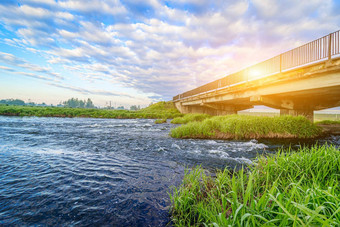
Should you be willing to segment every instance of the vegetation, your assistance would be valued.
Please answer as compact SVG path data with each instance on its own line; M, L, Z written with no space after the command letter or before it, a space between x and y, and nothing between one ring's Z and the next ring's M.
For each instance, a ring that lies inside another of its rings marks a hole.
M61 103L57 105L59 106L57 107L62 107L62 106L66 107L79 108L95 108L95 107L91 99L89 98L86 100L80 100L76 98L72 98L68 100L63 102L63 106ZM2 104L7 105L26 106L49 106L45 103L38 104L30 101L27 103L25 103L25 101L18 99L2 99L4 100L0 100L0 105Z
M323 113L314 113L314 122L317 122L326 120L339 121L340 117L340 114L336 113L331 114Z
M215 178L209 176L199 167L190 172L186 171L182 185L178 188L174 188L170 194L172 206L172 220L175 226L340 226L340 200L339 196L340 190L339 184L340 172L340 149L333 146L315 146L310 148L300 148L296 153L289 150L285 153L281 151L274 156L264 157L259 157L254 166L249 166L248 173L243 169L233 172L227 169L218 172Z
M22 105L20 106L25 105L27 104L22 100L18 99L2 99L4 100L0 100L0 104L11 105Z
M318 113L314 112L314 122L317 122L326 120L339 121L340 117L340 114L335 112L333 113ZM278 112L249 112L241 111L237 113L240 115L245 115L262 116L267 116L269 117L280 116L280 113Z
M141 109L139 105L138 106L136 105L132 105L131 107L130 105L130 110L137 111L135 110L140 110Z
M176 124L185 124L189 122L198 121L202 121L206 119L211 117L211 115L205 114L187 114L182 117L178 117L173 119L171 122L171 123Z
M87 101L86 100L82 101L84 100L79 100L76 98L72 98L68 100L64 102L63 101L64 107L79 108L95 108L95 107L91 99L89 97Z
M149 107L137 111L121 110L115 110L93 109L75 108L53 107L40 107L18 106L12 106L0 105L0 115L13 116L26 116L49 117L76 117L99 118L122 118L126 119L133 118L147 118L158 119L156 118L165 119L172 118L182 116L179 112L174 106L172 102L160 102L149 106Z
M334 125L339 124L340 126L340 120L335 121L337 120L322 120L324 121L320 121L316 123L316 124L320 125L318 124L323 125Z
M155 122L155 124L160 124L168 122L167 121L167 119L156 119Z
M191 122L171 130L171 136L175 138L203 138L226 139L258 138L308 138L315 137L321 134L322 131L320 127L312 123L304 117L300 116L295 117L286 115L285 116L271 117L250 116L242 115L228 115L226 116L217 116L206 119L201 122Z

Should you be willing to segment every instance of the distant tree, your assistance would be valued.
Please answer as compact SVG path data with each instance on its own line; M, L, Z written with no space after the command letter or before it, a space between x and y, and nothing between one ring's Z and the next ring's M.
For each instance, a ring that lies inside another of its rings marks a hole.
M72 98L64 102L63 103L65 107L69 107L74 108L79 107L79 100L74 98Z
M116 108L119 110L124 110L125 109L124 106L120 106Z
M79 100L78 104L79 102L79 107L82 108L86 107L85 106L85 101L81 100Z
M16 105L25 105L25 102L23 100L17 99L7 99L5 100L1 100L0 102L1 104Z
M130 111L131 110L137 111L135 110L140 110L140 106L138 105L139 106L133 105L130 107Z
M89 108L95 108L95 107L91 99L89 97L86 103L86 106L84 107Z
M87 102L86 100L80 100L77 98L72 98L68 100L63 102L64 106L64 107L79 108L93 108L95 107L91 99L88 98Z

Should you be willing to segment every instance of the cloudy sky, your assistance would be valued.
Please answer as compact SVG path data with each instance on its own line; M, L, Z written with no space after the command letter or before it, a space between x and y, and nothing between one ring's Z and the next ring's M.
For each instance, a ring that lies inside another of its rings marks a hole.
M241 0L237 1L225 0L205 1L199 0L12 0L0 0L0 99L13 98L55 104L72 97L85 99L90 96L96 105L104 106L109 102L128 106L135 104L144 106L159 100L170 100L173 96L218 78L335 31L340 29L340 0Z

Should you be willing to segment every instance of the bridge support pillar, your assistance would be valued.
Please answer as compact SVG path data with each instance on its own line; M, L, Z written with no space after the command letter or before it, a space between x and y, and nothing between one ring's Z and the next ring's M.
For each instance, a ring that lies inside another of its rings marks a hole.
M309 120L313 122L314 120L314 115L313 110L307 109L280 109L280 115L287 115L298 116L300 115L304 116Z
M220 115L224 115L237 114L238 111L250 108L252 108L252 106L244 105L237 105L217 104L209 104L203 103L199 105L183 105L179 102L176 102L175 105L178 110L182 113L184 114L191 113L196 113L214 115L212 116Z

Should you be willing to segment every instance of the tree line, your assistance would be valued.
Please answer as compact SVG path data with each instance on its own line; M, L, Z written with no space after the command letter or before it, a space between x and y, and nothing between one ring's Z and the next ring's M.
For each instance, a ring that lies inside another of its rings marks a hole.
M64 107L79 108L95 108L95 107L91 99L89 98L86 100L81 100L77 98L72 98L68 100L63 102Z
M61 107L80 108L96 108L91 99L89 98L86 100L81 100L77 98L71 98L66 101L62 102L56 106ZM4 105L8 105L27 106L49 106L43 102L42 104L35 103L30 101L26 103L26 102L20 99L2 99L4 100L0 100L0 104Z
M83 100L76 98L71 98L66 101L61 102L57 105L55 106L59 107L80 108L98 108L94 105L93 101L89 98L87 100ZM6 105L27 106L54 106L52 105L48 105L44 102L40 104L36 103L30 101L26 102L20 99L4 99L0 100L0 105ZM132 105L131 107L130 105L130 110L136 111L141 109L140 105ZM123 106L119 106L115 109L119 110L123 110L126 108ZM104 109L114 109L116 108L110 107L104 107Z

